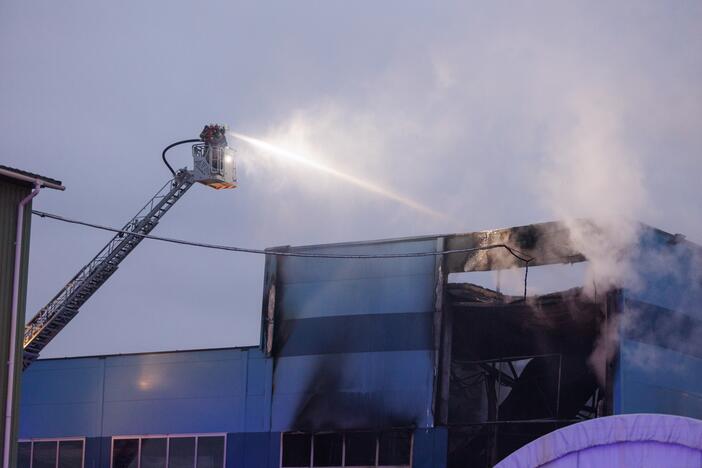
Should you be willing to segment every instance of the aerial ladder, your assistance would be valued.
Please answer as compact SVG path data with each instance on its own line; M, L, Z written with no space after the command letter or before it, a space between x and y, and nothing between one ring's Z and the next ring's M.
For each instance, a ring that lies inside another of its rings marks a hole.
M23 342L23 369L27 368L39 355L42 350L78 313L81 307L114 273L122 262L156 226L160 220L189 189L196 182L218 189L235 188L237 184L235 167L232 149L228 147L226 139L226 126L212 124L206 126L198 139L184 140L168 146L163 153L163 160L173 175L173 179L167 182L121 230L99 252L93 259L89 262L26 324ZM192 142L193 170L185 168L174 171L166 159L166 152L173 146Z

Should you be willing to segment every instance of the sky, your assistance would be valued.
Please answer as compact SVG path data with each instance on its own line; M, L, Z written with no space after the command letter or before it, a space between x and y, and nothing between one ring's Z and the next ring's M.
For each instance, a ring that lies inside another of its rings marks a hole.
M698 193L702 165L702 3L693 1L473 2L366 1L222 2L149 1L0 1L0 163L63 180L66 192L43 191L33 203L36 209L102 224L122 226L170 176L159 156L163 147L176 140L196 137L206 122L226 122L232 130L284 146L419 202L445 215L436 218L309 168L273 158L240 141L231 141L239 160L239 188L227 192L196 185L161 221L154 234L205 242L258 248L472 231L566 218L624 216L702 242L702 196ZM260 256L212 251L145 240L42 354L46 357L258 345L264 258ZM27 314L30 318L110 239L109 233L33 218ZM178 168L191 163L187 148L172 151L171 159Z

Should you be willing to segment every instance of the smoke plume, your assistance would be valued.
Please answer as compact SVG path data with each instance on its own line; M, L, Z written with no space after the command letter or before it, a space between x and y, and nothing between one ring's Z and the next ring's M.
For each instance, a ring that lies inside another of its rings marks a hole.
M547 143L547 155L538 180L541 185L540 193L544 203L557 219L561 219L569 226L572 245L585 256L589 262L585 290L593 297L597 290L604 292L614 286L636 288L639 284L636 270L631 263L638 245L640 236L638 220L644 217L648 199L641 159L627 144L622 134L622 114L612 93L600 92L596 93L580 91L567 100L567 124L558 125Z

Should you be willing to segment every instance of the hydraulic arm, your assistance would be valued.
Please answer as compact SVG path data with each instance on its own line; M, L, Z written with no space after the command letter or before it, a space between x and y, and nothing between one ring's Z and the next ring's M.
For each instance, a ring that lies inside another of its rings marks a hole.
M23 364L25 368L38 357L40 352L68 323L78 312L80 307L98 290L117 269L120 264L144 238L131 234L116 234L97 255L74 276L50 302L39 311L25 327ZM149 200L142 210L123 227L123 231L144 235L150 233L155 227L160 219L193 184L192 175L186 171L181 171Z
M232 188L236 186L236 179L233 160L225 141L212 141L206 131L214 126L224 134L224 127L212 125L205 127L203 142L193 146L195 170L180 169L171 181L170 179L122 229L123 233L116 234L101 251L72 278L50 302L39 311L25 327L23 366L25 370L38 356L42 350L76 315L81 307L109 278L117 269L120 264L136 247L156 226L161 219L196 181L215 188Z

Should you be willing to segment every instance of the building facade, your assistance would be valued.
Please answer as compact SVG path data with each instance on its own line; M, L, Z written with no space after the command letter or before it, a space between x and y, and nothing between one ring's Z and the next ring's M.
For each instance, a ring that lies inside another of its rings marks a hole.
M10 442L7 446L14 446L18 422L16 415L19 401L20 384L22 355L21 338L23 334L26 299L32 199L42 187L47 187L64 190L60 181L6 166L0 166L0 403L0 456L14 460L14 451L6 453L6 441Z
M557 222L491 231L369 242L273 249L266 259L260 347L39 360L26 371L22 397L19 464L22 468L281 467L362 466L427 467L490 466L527 443L558 428L603 415L654 412L702 418L702 356L697 333L702 331L702 259L699 247L679 237L641 225L637 245L625 253L634 281L610 285L599 292L585 285L536 294L529 291L526 274L524 293L508 293L501 283L494 288L466 281L463 275L512 270L537 276L543 268L589 261L570 243L570 227ZM312 255L304 257L276 255L272 252ZM328 254L366 258L323 258Z

